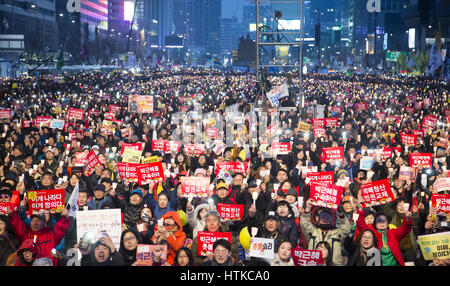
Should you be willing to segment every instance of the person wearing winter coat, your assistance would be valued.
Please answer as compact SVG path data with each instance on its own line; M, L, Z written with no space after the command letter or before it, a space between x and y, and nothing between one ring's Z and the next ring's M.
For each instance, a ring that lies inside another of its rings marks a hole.
M367 225L364 219L365 211L358 211L359 217L356 224L360 232L369 228L374 230L375 232L378 243L378 248L381 252L382 262L382 266L405 266L404 260L401 253L400 246L400 241L411 231L412 225L412 215L409 211L405 212L404 220L401 226L395 229L389 230L388 227L388 220L385 214L377 214L373 226Z
M336 222L333 214L328 208L314 208L313 215L311 212L313 206L312 203L312 199L308 199L306 203L306 207L300 218L300 224L303 233L308 240L308 249L314 250L320 241L326 241L331 245L333 257L332 258L333 263L338 266L344 266L347 262L341 253L341 244L345 238L350 232L350 224L348 220L345 216L342 210L338 212L338 218ZM317 226L312 223L311 219L311 214L314 218L318 223ZM338 229L335 225L339 225Z
M219 239L214 242L213 247L212 258L211 260L207 260L204 264L204 266L240 266L240 264L233 258L232 254L231 245L229 241L225 239Z
M228 185L224 182L219 182L216 187L215 192L215 194L211 196L215 206L216 204L216 207L218 203L225 204L234 204L231 200L228 195Z
M270 261L270 266L295 266L295 265L292 258L291 253L292 244L286 238L282 237L278 240L276 247L275 245L275 253L273 258L271 262Z
M192 238L194 239L196 238L199 231L203 231L206 225L205 218L206 213L210 210L211 210L210 204L201 204L195 207L195 210L190 201L188 201L186 212L187 220L188 224L192 227L193 231Z
M136 262L137 246L142 243L141 237L138 233L133 230L126 230L122 232L121 236L119 252L121 255L123 259L123 266L135 266Z
M123 217L123 222L127 230L128 229L134 229L140 217L141 213L143 199L143 195L141 190L137 189L135 189L131 192L129 200L129 204L127 204L123 211L124 216Z
M168 243L167 263L172 265L174 263L174 259L178 250L183 247L186 240L186 235L183 231L182 225L179 214L175 211L169 211L160 218L164 221L162 225L159 224L155 226L154 234L152 240L154 244L160 244L164 241Z
M347 266L381 266L381 254L378 248L378 242L374 231L370 229L364 229L354 240L352 235L347 236L344 241L344 245L345 249L349 252L349 258ZM369 254L371 255L369 258Z
M34 261L40 257L41 257L41 253L39 247L34 243L33 239L27 237L17 251L17 256L15 264L15 266L32 266Z
M153 192L153 188L150 187L149 192L144 197L144 203L149 205L156 219L160 219L163 215L171 211L175 211L176 213L177 207L177 191L161 191L157 197L157 201L155 200Z
M90 211L91 210L98 210L102 209L102 205L108 202L112 204L112 200L111 196L107 195L106 194L106 189L104 185L102 184L98 184L94 189L94 196L88 201L87 205Z
M278 217L279 221L278 230L280 235L288 239L292 246L296 247L298 240L298 227L295 221L295 216L290 204L286 201L282 200L284 201L280 201L276 204L276 208L275 212Z
M16 249L20 246L16 238L11 230L8 217L3 215L0 215L0 266L5 266L8 258L11 255L16 252Z
M116 249L111 239L107 233L105 233L104 237L100 238L97 242L89 246L87 250L84 251L80 249L82 255L81 262L81 266L123 266L124 261L120 253Z
M17 211L12 212L10 219L11 226L18 240L22 243L27 239L32 239L36 238L36 242L35 242L41 253L41 257L48 257L52 259L53 265L57 265L57 259L52 255L51 250L59 244L64 237L69 224L68 214L68 210L64 208L61 213L61 218L53 227L53 229L46 226L46 221L45 216L33 214L31 216L30 226L27 226L19 217Z

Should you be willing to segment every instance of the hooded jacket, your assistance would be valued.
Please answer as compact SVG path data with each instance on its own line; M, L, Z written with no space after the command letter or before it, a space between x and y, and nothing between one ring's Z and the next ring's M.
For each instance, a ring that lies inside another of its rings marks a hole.
M11 226L19 242L23 243L27 239L33 239L35 234L37 235L37 239L36 243L41 252L41 257L47 257L52 259L53 265L57 265L57 259L51 255L51 250L59 244L64 237L66 231L69 225L69 220L67 217L63 217L54 225L53 230L48 227L44 227L36 232L31 230L19 217L16 211L11 215L10 220Z
M210 208L209 204L204 203L197 206L192 210L191 211L187 210L186 212L187 220L188 224L192 227L193 231L193 236L191 236L195 239L196 238L199 231L203 231L207 223L203 220L198 219L198 215L201 210L207 208L205 209L210 210Z
M403 224L399 227L395 229L389 230L386 231L387 241L388 246L393 255L397 261L401 266L405 266L403 258L401 254L400 245L400 241L411 231L412 225L412 219L411 218L407 219L404 219ZM375 229L374 225L367 225L364 219L365 215L365 211L358 211L359 217L356 223L357 229L361 232L368 228L374 230L376 236L378 241L378 249L382 249L383 245L382 236L383 234Z
M173 265L174 261L174 259L178 250L179 249L184 246L185 241L186 239L186 235L183 231L183 227L178 213L174 211L171 211L162 216L163 221L164 220L168 218L172 218L178 226L178 230L167 238L166 241L168 243L168 247L167 262L172 265ZM155 225L155 233L158 229L159 225ZM154 239L156 235L153 235L152 239Z
M350 232L350 224L348 220L345 216L343 218L339 218L335 225L339 225L339 228L335 228L330 230L326 233L312 223L311 218L311 212L308 213L304 212L300 218L300 225L304 234L308 240L308 250L314 250L320 241L325 241L329 243L332 249L332 253L333 255L332 260L335 265L342 266L347 263L341 253L341 245L345 238ZM313 212L318 209L319 208L314 208Z
M31 266L34 261L38 258L40 257L40 251L38 246L33 243L33 239L28 238L24 241L17 251L17 257L16 261L15 266ZM32 262L28 264L24 261L22 260L22 256L20 253L25 250L28 250L33 253L33 258Z

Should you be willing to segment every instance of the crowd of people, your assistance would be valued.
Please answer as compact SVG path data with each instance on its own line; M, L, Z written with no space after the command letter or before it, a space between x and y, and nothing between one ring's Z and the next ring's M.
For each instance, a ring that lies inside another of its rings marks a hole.
M186 151L184 143L179 152L164 152L152 150L152 140L172 140L180 125L172 119L173 113L193 110L195 102L201 104L203 113L214 111L225 117L227 107L237 104L239 111L247 115L261 98L263 112L275 110L262 94L255 74L195 69L180 70L148 70L138 74L125 72L81 73L0 79L0 109L12 111L10 118L1 118L0 171L0 203L9 203L15 191L19 193L18 204L0 215L0 265L17 266L46 265L67 266L70 259L67 253L75 248L81 252L80 266L136 266L138 244L165 245L166 257L154 254L152 266L294 266L291 248L321 250L324 266L361 266L450 265L447 259L425 260L417 242L417 236L448 231L449 214L436 214L430 199L436 191L432 185L437 179L448 176L449 154L448 139L449 85L429 78L334 74L308 74L303 78L302 87L305 108L299 109L298 75L294 72L267 75L267 88L283 84L289 85L289 95L280 99L280 107L295 107L280 113L279 141L292 143L288 154L273 154L259 146L249 145L249 117L244 117L243 145L228 146L218 154L213 151L216 141L210 140L205 152L196 155ZM74 189L78 191L78 212L106 209L120 209L123 217L120 247L116 247L107 232L97 242L86 238L78 239L76 217L70 216L67 207L56 213L29 213L29 191L64 189L66 205ZM140 184L121 177L118 170L122 144L144 142L143 159L157 156L164 169L165 180ZM310 185L306 180L303 167L317 167L318 172L334 172L334 184L340 184L344 189L337 209L316 205L310 195ZM367 207L361 195L361 185L388 178L395 200L386 204ZM182 194L181 177L208 177L212 186L208 197L187 197ZM432 168L416 167L413 179L400 177L400 166L409 166L411 153L433 153ZM274 239L274 255L272 260L249 256L248 244L256 237ZM128 95L153 95L153 113L136 113L128 111ZM231 239L216 239L210 253L199 256L198 232L231 233ZM340 126L325 126L325 136L314 135L312 128L307 131L299 129L299 123L312 124L313 118L337 118ZM384 147L397 148L390 158L377 158L370 169L360 169L360 160L370 152ZM76 153L94 151L102 163L90 175L85 166L75 166ZM217 209L219 204L244 204L244 216L239 220L223 219ZM47 116L73 123L63 130L52 128L45 124L25 126L24 121L35 120L37 116ZM229 178L215 172L219 162L245 162L248 167L246 172L233 172ZM344 146L344 161L324 161L322 148ZM122 107L114 115L115 120L109 132L102 125L110 104ZM400 133L409 133L421 130L414 147L402 144ZM66 115L70 107L85 110L83 120L74 120ZM421 126L426 115L438 117L436 124L424 130ZM69 131L80 130L85 133L69 140ZM257 228L256 234L247 239L243 232ZM359 110L354 106L359 103L367 103L366 108ZM209 139L202 133L202 144ZM127 128L130 132L124 136L122 128ZM373 252L379 261L373 262ZM382 112L386 117L376 118Z

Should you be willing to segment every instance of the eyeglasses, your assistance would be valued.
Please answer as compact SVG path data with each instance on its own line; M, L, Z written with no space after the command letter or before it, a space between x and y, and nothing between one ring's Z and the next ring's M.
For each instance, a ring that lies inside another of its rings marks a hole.
M163 226L167 227L171 227L176 225L174 224L173 224L163 223Z
M136 240L136 237L132 236L130 237L125 239L124 237L123 241L126 242Z

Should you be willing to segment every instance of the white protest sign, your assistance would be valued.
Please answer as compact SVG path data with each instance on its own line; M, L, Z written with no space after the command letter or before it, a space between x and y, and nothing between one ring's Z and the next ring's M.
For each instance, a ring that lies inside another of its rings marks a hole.
M250 251L249 256L252 257L256 257L268 259L273 259L275 246L274 245L274 239L270 239L264 238L254 237L252 243L250 247Z
M120 248L120 239L122 230L121 213L121 209L106 209L102 210L93 210L77 212L76 214L77 232L77 241L81 241L80 240L84 233L90 233L93 238L92 242L94 243L101 238L101 233L104 229L109 236L113 242L117 250Z
M363 170L370 170L372 167L374 162L374 158L369 156L364 156L366 157L361 158L360 163L360 169Z

